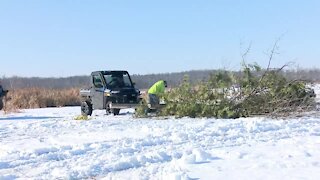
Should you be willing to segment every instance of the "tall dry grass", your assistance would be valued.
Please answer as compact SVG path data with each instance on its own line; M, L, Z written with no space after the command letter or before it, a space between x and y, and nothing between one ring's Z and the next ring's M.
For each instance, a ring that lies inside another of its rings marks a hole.
M22 89L12 90L8 92L7 96L4 101L5 101L5 111L15 111L19 109L40 108L51 107L74 106L80 105L79 89L75 88L67 89L55 89L35 88L24 88Z

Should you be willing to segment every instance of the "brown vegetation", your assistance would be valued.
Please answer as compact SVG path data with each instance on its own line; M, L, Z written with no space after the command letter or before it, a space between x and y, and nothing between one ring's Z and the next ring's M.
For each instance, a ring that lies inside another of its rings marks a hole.
M57 89L35 88L24 88L22 89L12 90L8 92L7 97L4 99L5 103L5 111L15 111L19 109L37 108L54 107L71 106L75 106L80 105L79 88L63 89Z

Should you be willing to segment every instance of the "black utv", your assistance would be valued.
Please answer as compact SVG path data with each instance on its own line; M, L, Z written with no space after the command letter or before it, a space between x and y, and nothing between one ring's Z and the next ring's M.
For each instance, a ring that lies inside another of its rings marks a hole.
M131 77L127 71L96 71L91 73L91 83L92 85L90 89L80 89L80 95L82 100L81 107L81 111L82 115L91 115L93 110L98 109L106 109L107 114L113 113L115 115L119 114L120 109L129 108L134 108L139 104L140 100L140 91L134 87L134 83L132 83Z

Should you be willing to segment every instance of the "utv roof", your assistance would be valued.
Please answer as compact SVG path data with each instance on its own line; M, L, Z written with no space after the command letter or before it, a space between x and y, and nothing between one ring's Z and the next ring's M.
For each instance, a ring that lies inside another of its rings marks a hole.
M91 73L100 73L104 74L115 73L129 73L127 71L123 70L106 70L102 71L95 71Z

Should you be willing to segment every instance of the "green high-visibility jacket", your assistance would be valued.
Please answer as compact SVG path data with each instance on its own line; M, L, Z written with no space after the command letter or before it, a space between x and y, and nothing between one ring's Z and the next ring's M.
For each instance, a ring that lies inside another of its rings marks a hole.
M149 94L153 94L158 95L164 93L165 89L165 85L163 80L161 80L157 82L153 85L152 86L148 91Z

